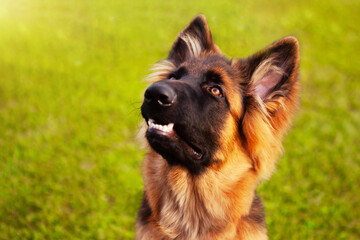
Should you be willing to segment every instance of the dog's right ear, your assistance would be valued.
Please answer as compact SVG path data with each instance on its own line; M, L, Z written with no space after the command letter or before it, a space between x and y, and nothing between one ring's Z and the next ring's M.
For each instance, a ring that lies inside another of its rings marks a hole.
M179 34L172 47L169 54L168 59L172 61L176 65L177 65L192 57L197 57L204 54L211 52L221 52L218 48L213 42L210 30L208 24L204 15L196 15L193 19Z

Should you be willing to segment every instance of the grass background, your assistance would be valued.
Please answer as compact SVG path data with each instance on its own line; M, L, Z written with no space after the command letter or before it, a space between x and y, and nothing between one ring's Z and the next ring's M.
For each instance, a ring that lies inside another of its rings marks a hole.
M271 180L262 184L258 192L265 202L270 239L360 239L360 200L359 193L360 171L360 43L359 38L360 2L356 0L277 1L173 1L146 0L132 1L90 1L0 0L0 239L132 239L134 235L134 222L142 194L141 161L144 153L135 139L138 124L141 120L139 109L145 84L141 79L145 76L150 65L165 57L177 34L196 13L206 14L215 41L223 51L231 56L245 57L286 35L295 35L301 43L302 108L295 121L292 132L284 139L286 152Z

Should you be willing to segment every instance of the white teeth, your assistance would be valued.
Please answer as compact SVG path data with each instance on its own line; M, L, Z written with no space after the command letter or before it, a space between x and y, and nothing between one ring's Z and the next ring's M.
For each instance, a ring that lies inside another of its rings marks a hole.
M161 131L169 133L172 132L174 124L175 123L170 123L166 125L155 124L155 121L153 119L149 119L148 121L149 129L153 128L156 129L161 130Z

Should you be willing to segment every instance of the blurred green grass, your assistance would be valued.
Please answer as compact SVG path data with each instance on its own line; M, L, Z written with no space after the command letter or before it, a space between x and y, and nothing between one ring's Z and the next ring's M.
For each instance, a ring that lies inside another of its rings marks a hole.
M136 140L137 126L141 119L139 108L145 83L141 79L145 76L150 65L165 57L177 34L196 13L206 14L215 41L223 51L231 56L245 57L286 35L295 35L301 43L302 108L296 118L292 132L285 139L285 153L276 172L269 182L263 183L258 191L265 203L270 239L360 239L360 199L359 194L360 166L360 58L359 23L360 2L355 0L332 1L197 1L191 2L165 1L41 1L0 0L0 239L133 239L134 224L142 193L141 162L144 153Z

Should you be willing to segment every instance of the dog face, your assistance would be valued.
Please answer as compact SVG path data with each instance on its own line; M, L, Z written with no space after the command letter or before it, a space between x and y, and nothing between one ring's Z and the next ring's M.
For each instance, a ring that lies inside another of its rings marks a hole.
M153 74L151 78L152 83L145 92L141 112L147 124L146 137L151 148L163 157L171 165L179 165L189 170L192 175L200 174L205 171L207 167L225 162L230 151L237 152L242 156L248 156L238 161L247 161L262 177L267 177L274 167L276 157L281 151L281 139L290 122L291 116L296 107L299 86L297 80L298 58L298 44L296 38L284 38L256 54L246 59L226 59L219 49L213 42L210 31L204 16L199 15L179 34L170 51L168 58L155 65Z
M142 108L142 114L147 121L149 126L146 136L151 146L159 153L171 164L179 164L186 167L193 173L197 173L201 171L215 160L212 156L217 149L221 136L221 130L225 122L225 117L229 111L229 105L224 78L230 78L235 75L234 71L231 67L229 61L220 56L214 55L190 59L179 64L169 75L166 79L157 82L151 85L145 92L145 98Z

